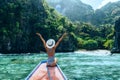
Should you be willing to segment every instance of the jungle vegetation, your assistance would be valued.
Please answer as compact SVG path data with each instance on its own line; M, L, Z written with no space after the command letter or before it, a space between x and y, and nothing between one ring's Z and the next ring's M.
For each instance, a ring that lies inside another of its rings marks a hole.
M109 50L113 47L114 39L114 26L113 22L107 23L109 22L107 22L103 24L95 25L91 23L82 21L82 20L73 21L71 20L67 17L62 15L58 12L52 7L51 8L45 0L0 0L0 52L3 53L20 53L37 52L44 51L44 48L42 43L38 36L37 37L36 32L40 32L45 39L46 40L50 38L56 39L54 40L57 41L60 36L65 32L69 33L68 34L66 38L62 41L56 51L63 51L65 52L72 51L80 49L94 50L97 49L109 49ZM115 18L109 17L105 18L108 20L114 19ZM101 16L100 16L96 18L101 18Z

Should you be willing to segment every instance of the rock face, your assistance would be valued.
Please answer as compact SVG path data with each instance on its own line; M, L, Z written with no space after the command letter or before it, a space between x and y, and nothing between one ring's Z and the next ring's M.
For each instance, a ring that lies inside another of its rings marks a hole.
M115 52L120 53L120 17L115 23L115 41L114 46L111 52L113 53L117 53Z
M0 0L0 53L11 53L9 52L20 53L39 52L44 50L43 44L42 43L38 36L37 37L36 32L38 32L42 34L45 40L52 38L56 40L57 41L58 39L63 33L66 29L64 28L71 26L72 28L72 23L71 23L65 18L61 16L53 9L49 7L45 0ZM56 49L59 51L63 50L63 45L64 47L64 51L72 51L74 47L72 44L70 46L69 43L74 40L71 39L69 35L69 38L66 39L66 42L65 41L61 41L64 42ZM67 44L67 46L64 46L64 43L68 43ZM68 39L70 38L71 40Z
M92 16L94 12L93 8L89 5L83 3L79 0L47 0L47 2L48 2L50 6L54 7L58 12L67 17L71 20L74 21L80 21L89 22L92 18Z
M67 17L71 20L74 21L81 21L90 23L97 26L104 24L111 24L113 25L116 19L117 20L120 16L120 1L112 3L109 3L102 7L101 9L93 10L93 8L89 5L83 3L79 0L47 0L47 2L48 2L50 6L54 7L58 12Z
M103 11L105 15L104 20L103 18L104 23L109 23L107 24L111 23L109 24L114 24L114 23L120 16L120 1L112 3L110 3L106 4L105 6L100 9L101 10Z
M42 13L46 13L45 12L43 4L43 1L41 0L34 0L36 1L32 0L1 0L0 3L0 53L7 53L11 52L18 53L22 53L22 52L24 53L29 52L36 51L37 46L36 46L33 44L36 39L34 36L35 36L35 25L39 22L41 22L40 18L41 19L44 21L44 19L45 19L43 15L46 15ZM33 37L34 39L34 40L32 39ZM40 5L42 6L39 6Z
M69 20L64 17L60 15L53 9L49 7L45 0L0 0L0 53L7 53L11 52L18 53L39 52L40 50L44 50L44 49L43 45L38 36L36 36L35 32L40 32L46 40L49 38L53 38L57 41L60 35L61 36L63 32L67 31L72 32L72 31L75 32L75 26ZM51 5L57 10L64 15L69 17L72 21L79 21L90 22L95 24L99 24L100 23L104 24L105 17L108 22L111 21L113 21L113 18L108 16L106 17L106 13L109 13L107 9L109 8L109 7L105 9L103 6L102 10L97 10L94 14L94 11L91 6L84 4L79 0L49 0ZM57 49L59 51L63 50L67 52L68 51L73 51L75 48L75 40L73 35L69 35L60 45ZM112 11L110 15L115 14L113 15L119 17L119 5L117 5L117 8L112 7ZM120 42L116 37L116 43L115 45L119 50L119 45L116 44L118 43ZM116 36L117 37L119 38L119 31L120 29L116 29ZM52 33L53 35L53 36L51 35ZM108 12L103 12L106 11ZM96 13L96 17L95 15Z

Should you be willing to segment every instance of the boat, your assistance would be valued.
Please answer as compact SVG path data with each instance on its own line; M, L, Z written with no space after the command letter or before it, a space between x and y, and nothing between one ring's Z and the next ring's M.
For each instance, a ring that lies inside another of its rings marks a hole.
M26 78L25 80L67 80L67 78L63 72L62 71L58 64L56 66L52 67L47 67L46 61L47 62L46 60L42 60L32 71Z

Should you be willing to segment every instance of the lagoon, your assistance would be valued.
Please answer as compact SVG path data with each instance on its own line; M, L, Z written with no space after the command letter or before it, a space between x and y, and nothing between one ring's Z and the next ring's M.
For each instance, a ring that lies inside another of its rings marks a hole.
M84 54L80 52L74 53L76 52L70 52L66 53L56 53L56 55L55 55L58 59L58 63L64 73L68 78L70 80L120 80L120 56L119 54L107 55L108 54L100 55L88 55L92 53L91 52ZM0 80L24 80L26 77L34 68L41 60L45 60L47 59L47 55L45 54L37 54L33 53L31 54L7 54L9 55L1 54L0 57Z

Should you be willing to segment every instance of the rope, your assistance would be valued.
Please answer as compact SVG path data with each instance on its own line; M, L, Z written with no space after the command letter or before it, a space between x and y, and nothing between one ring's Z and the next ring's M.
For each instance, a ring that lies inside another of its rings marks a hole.
M52 77L51 79L49 68L47 66L47 69L49 80L52 80Z

